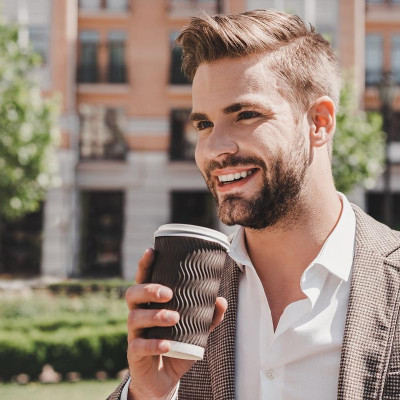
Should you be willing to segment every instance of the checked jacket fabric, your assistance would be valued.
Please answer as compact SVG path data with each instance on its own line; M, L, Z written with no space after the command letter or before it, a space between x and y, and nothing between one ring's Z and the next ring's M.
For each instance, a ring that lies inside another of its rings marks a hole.
M356 215L356 240L349 301L342 347L337 396L338 400L400 400L400 323L399 319L400 299L400 232L395 231L376 221L356 206L352 206ZM239 274L239 266L228 256L218 296L226 297L228 303L228 308L223 321L209 336L204 359L196 362L193 366L181 379L177 400L235 400L235 340ZM122 389L129 376L126 376L122 383L107 400L119 400Z

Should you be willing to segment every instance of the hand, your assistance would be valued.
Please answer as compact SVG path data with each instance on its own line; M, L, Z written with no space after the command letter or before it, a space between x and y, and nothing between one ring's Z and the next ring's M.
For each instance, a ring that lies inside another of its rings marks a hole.
M154 258L154 253L153 249L147 249L139 262L136 277L136 284L128 289L126 295L126 301L129 309L128 324L128 359L131 381L128 400L154 400L169 399L181 377L190 369L194 361L161 356L170 350L170 344L169 340L151 339L142 339L143 329L158 326L174 326L179 320L179 313L171 310L154 310L140 308L140 305L151 302L166 303L172 298L173 294L172 290L160 284L148 283ZM228 304L223 297L217 298L211 329L215 328L222 320Z

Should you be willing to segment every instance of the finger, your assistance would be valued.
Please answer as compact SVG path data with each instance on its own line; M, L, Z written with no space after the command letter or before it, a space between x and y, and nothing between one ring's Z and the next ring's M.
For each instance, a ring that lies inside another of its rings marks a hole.
M154 261L154 250L150 248L147 248L138 263L138 268L135 279L136 283L142 283L149 282L151 275L151 268Z
M127 325L128 331L128 340L132 340L132 339L141 335L141 331L145 328L156 327L166 327L175 325L179 320L179 313L175 311L171 310L164 309L160 310L154 310L134 309L129 312Z
M211 332L224 318L224 313L226 312L228 305L227 301L225 298L221 297L217 297L215 305L215 308L212 323L210 329Z
M154 356L159 355L166 353L170 350L170 342L167 340L153 339L149 339L135 338L128 341L128 359L129 363L137 361L144 357Z
M172 290L168 287L157 284L153 284L137 284L132 286L128 288L125 295L125 299L129 309L137 308L138 305L147 303L151 302L162 303L168 302L172 298L173 294Z

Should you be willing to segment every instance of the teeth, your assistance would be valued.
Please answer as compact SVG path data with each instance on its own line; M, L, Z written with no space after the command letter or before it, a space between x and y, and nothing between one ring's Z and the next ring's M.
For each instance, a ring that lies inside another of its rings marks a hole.
M218 176L219 181L222 182L229 182L243 178L244 178L252 174L252 170L247 170L249 171L236 172L238 173L232 174L222 175Z

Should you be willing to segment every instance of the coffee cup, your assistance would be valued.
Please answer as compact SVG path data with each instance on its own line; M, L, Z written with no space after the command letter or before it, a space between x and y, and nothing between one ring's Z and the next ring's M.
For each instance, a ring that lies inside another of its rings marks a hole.
M214 312L215 304L229 244L228 238L222 233L212 229L193 225L181 224L167 224L159 227L154 236L155 258L152 271L151 282L161 284L172 289L174 295L168 303L150 303L148 307L152 309L168 309L178 311L180 315L179 323L171 327L153 327L146 330L145 338L168 339L171 343L170 351L163 356L194 360L202 360Z

